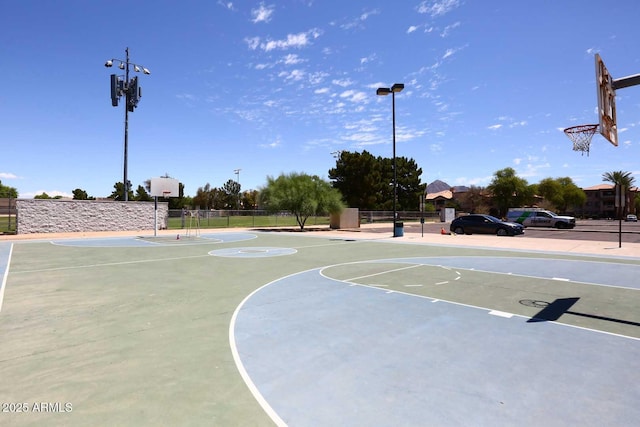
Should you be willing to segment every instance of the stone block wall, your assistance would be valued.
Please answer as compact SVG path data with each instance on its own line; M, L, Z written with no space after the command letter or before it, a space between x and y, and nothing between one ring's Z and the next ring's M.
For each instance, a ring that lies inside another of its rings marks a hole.
M154 202L124 202L97 200L28 199L27 199L18 199L16 203L17 213L17 234L107 231L128 231L153 230L155 214L154 209ZM168 202L158 202L157 216L158 220L158 229L163 229L167 227L168 219Z

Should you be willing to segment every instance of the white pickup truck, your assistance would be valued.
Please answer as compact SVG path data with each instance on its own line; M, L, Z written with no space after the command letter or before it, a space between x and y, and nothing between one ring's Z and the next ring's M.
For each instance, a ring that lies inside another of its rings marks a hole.
M507 215L507 220L510 222L514 222L519 223L526 227L551 227L561 229L571 229L575 227L575 218L570 216L561 216L547 210L540 208L509 208Z

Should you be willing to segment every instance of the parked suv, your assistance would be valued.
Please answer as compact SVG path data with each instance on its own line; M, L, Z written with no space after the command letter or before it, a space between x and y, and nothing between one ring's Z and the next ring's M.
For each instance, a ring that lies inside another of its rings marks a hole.
M511 222L516 222L521 224L526 227L552 227L560 229L571 229L575 227L575 218L570 216L561 216L547 210L540 208L509 208L507 215L507 220Z

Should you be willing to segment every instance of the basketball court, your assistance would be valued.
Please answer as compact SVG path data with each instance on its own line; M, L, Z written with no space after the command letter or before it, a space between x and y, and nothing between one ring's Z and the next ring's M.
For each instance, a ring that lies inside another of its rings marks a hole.
M202 233L196 217L191 215L187 235L158 231L158 217L152 234L135 236L0 240L0 424L5 425L132 425L310 426L361 425L365 426L472 425L567 426L635 425L640 417L640 246L632 243L612 249L609 244L488 236L407 236L397 239L373 233L325 232L309 233L232 230ZM596 54L599 124L574 126L565 130L575 150L588 154L592 136L598 133L617 146L615 90L640 83L640 75L615 80ZM164 177L151 182L153 198L176 196L178 181Z
M526 239L489 236L411 236L395 239L372 233L324 232L259 232L252 230L227 230L190 237L164 232L155 235L0 242L1 305L0 310L0 363L3 425L368 425L630 425L640 418L640 312L640 259L612 251L601 254L561 253L549 250L500 249L491 247L496 241L520 243ZM477 246L458 245L475 239Z

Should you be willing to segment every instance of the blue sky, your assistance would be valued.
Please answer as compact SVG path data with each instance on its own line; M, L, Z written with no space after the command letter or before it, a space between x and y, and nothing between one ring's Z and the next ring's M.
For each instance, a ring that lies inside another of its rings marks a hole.
M581 188L600 184L602 173L615 170L630 171L640 182L640 86L618 90L616 99L620 146L616 148L597 134L592 141L590 157L573 151L562 129L576 124L597 123L594 54L599 52L614 78L640 73L638 5L636 0L598 1L422 0L136 1L4 1L0 18L2 90L0 94L0 180L26 198L42 193L68 196L77 187L96 197L107 197L123 176L124 108L110 106L109 70L103 64L110 58L124 59L127 46L131 61L151 70L151 75L139 75L143 96L136 111L129 115L128 177L134 188L151 178L168 174L184 183L187 196L208 183L217 188L238 175L243 190L260 188L268 177L295 171L326 176L336 162L331 153L341 150L370 152L385 157L392 157L391 97L376 96L375 88L404 82L405 90L396 96L397 155L415 159L423 171L424 184L439 179L453 185L487 185L496 171L509 166L532 184L544 178L570 176Z

